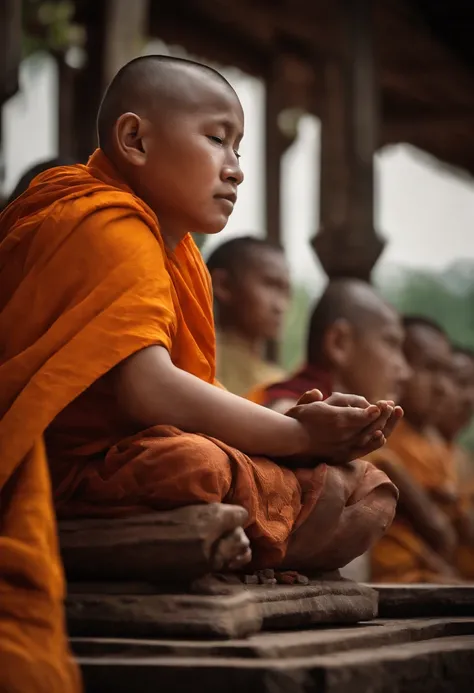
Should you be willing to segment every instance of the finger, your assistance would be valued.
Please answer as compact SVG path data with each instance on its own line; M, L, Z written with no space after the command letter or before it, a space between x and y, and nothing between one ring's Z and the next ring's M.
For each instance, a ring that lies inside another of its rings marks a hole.
M354 443L363 446L367 445L373 436L378 431L383 432L391 416L393 411L392 407L385 402L379 402L377 405L380 411L380 416L371 423L362 433L362 435L359 440L355 439Z
M373 437L368 444L354 449L354 457L361 458L367 457L368 455L384 446L386 442L386 437L382 434Z
M354 432L360 433L376 420L380 418L380 411L378 407L374 405L370 405L365 409L353 407L336 407L332 405L326 405L333 410L337 417L338 426L341 432L341 440L347 439L353 437Z
M402 407L396 406L393 410L391 415L387 422L386 426L384 427L383 431L385 438L389 438L393 431L399 422L403 417L404 413Z
M309 404L313 402L323 401L323 395L321 391L317 389L313 389L304 393L298 401L297 405Z
M326 400L326 402L335 406L340 406L357 407L363 409L365 409L371 405L368 400L361 396L350 394L341 393L335 392Z

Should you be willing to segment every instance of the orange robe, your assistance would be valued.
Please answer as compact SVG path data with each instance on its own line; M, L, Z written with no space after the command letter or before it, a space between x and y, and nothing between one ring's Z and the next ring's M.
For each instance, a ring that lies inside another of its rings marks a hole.
M455 460L447 446L414 430L406 420L402 420L390 438L387 446L370 457L374 462L383 457L403 466L417 483L424 489L435 502L439 510L445 514L455 527L464 516L464 504L459 489ZM373 581L384 583L436 583L444 579L436 571L437 555L416 532L407 519L398 514L385 536L374 546L371 556ZM459 568L460 546L452 559L452 566ZM464 561L468 560L463 550L462 555Z
M22 198L5 212L2 226L10 229L0 251L1 282L0 333L4 342L1 367L4 420L0 423L1 469L9 477L44 436L47 450L57 512L62 516L114 516L218 500L243 505L249 512L247 528L257 566L283 564L289 555L293 567L339 567L367 549L392 520L397 490L383 473L363 461L336 470L321 463L316 469L293 472L264 458L251 458L214 439L161 426L137 433L126 429L116 408L109 373L124 358L149 345L164 345L176 366L209 383L215 383L215 342L210 279L197 248L188 234L172 253L165 248L154 212L123 183L105 155L98 149L86 166L65 167L42 173ZM291 546L307 547L296 555Z

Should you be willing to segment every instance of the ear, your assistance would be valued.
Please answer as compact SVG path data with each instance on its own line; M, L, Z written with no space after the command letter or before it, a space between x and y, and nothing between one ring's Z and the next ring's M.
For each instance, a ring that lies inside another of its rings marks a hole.
M344 319L338 319L326 331L323 340L323 352L328 360L338 368L344 368L349 364L352 358L355 340L354 329L348 320Z
M115 144L123 159L135 166L143 166L146 162L147 154L144 140L148 122L133 113L129 112L120 116L117 121L114 128Z
M223 304L229 304L232 299L232 292L230 284L230 278L227 270L220 268L213 270L211 274L214 296L218 303Z

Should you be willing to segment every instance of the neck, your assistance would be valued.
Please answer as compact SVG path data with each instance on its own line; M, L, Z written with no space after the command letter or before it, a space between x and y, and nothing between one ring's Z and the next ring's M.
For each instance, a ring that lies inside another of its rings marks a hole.
M135 183L128 167L121 164L111 151L102 150L128 187L132 190L134 194L145 202L155 214L158 220L161 235L163 239L164 243L168 250L174 251L181 241L187 235L188 231L181 228L177 229L175 224L157 211L153 205L152 201L148 199L148 195L143 191L139 189Z
M187 231L180 231L180 232L173 230L170 226L162 222L157 213L158 223L159 221L160 232L166 247L171 251L174 251L179 244L187 234Z
M226 324L221 322L219 325L219 329L221 333L238 341L244 345L250 352L259 357L263 357L265 353L266 340L245 334L234 325Z

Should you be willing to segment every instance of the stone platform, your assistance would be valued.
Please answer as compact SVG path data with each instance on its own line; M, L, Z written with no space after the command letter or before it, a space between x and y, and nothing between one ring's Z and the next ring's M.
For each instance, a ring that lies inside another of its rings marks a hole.
M111 689L116 693L153 693L164 691L217 693L222 691L256 693L460 693L471 691L474 677L474 618L377 621L365 625L286 632L260 633L247 638L226 641L182 639L150 640L82 638L73 638L72 645L83 671L87 693L102 693Z
M373 585L379 596L379 616L385 618L444 617L468 616L474 618L474 584L457 586L420 584L422 585Z
M323 624L354 623L374 619L377 613L377 593L368 587L344 580L322 580L306 585L230 585L211 581L191 585L191 591L200 593L180 593L145 583L95 583L70 584L66 607L70 635L90 634L113 637L151 637L161 635L224 638L244 637L262 630L297 628Z

